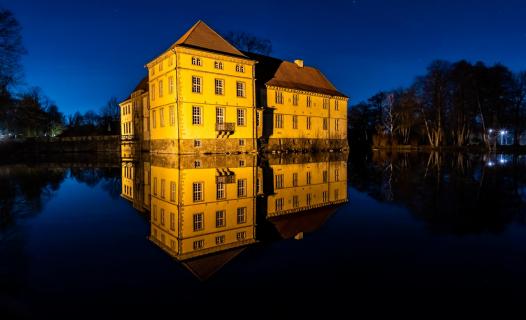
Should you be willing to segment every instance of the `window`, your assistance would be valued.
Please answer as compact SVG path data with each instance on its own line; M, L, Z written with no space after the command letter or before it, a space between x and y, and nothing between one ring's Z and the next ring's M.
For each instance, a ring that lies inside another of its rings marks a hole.
M161 60L158 65L159 72L160 71L164 70L163 69L163 61Z
M226 227L226 221L225 217L226 215L224 210L219 210L221 211L216 211L216 228Z
M151 87L151 98L153 102L155 99L155 95L156 91L155 91L156 89L155 84L152 84Z
M239 139L239 146L245 146L245 139Z
M323 109L327 109L328 108L330 104L330 100L325 98L323 100Z
M192 65L201 66L202 64L201 59L197 57L192 57Z
M237 97L245 97L245 83L243 82L238 81L236 85L237 91Z
M296 106L298 105L299 98L298 94L293 94L293 105Z
M307 96L306 103L307 107L311 107L312 105L312 100L310 96Z
M278 189L282 189L284 185L284 175L282 174L278 174L280 175L275 175L275 188Z
M311 117L307 117L306 120L306 126L307 130L310 130L311 128Z
M193 185L193 202L196 202L203 201L204 197L203 196L203 183L201 182L194 182Z
M328 120L327 118L323 118L323 130L327 130L328 128Z
M172 181L170 183L170 200L171 202L175 202L176 196L176 183Z
M335 181L339 181L339 169L335 169Z
M165 196L165 179L161 179L161 198L163 198L164 200Z
M336 189L334 191L334 200L338 200L339 198L339 191L340 190Z
M225 183L221 182L218 182L216 185L216 199L218 200L225 199L226 197L225 187Z
M154 177L153 182L153 193L156 197L157 193L157 177Z
M192 109L192 124L195 125L201 125L202 123L202 108L198 106L193 106Z
M240 160L239 163L239 167L244 167L245 165L245 160Z
M328 200L328 193L329 192L325 191L323 193L323 202L327 202Z
M323 183L327 183L328 181L328 173L325 169L322 174L323 176Z
M218 61L215 61L214 64L214 68L217 69L223 70L224 68L223 63Z
M284 199L282 198L278 198L280 199L276 199L275 202L276 211L280 211L283 210Z
M245 126L246 124L245 119L246 113L246 109L240 108L238 108L237 111L237 125L240 126Z
M170 241L170 245L173 250L175 250L175 246L176 246L175 244L175 240L171 239Z
M278 91L276 91L275 96L275 103L278 104L283 104L283 93Z
M173 105L169 107L170 126L175 126L175 109Z
M175 214L172 212L170 212L170 229L174 231L175 229Z
M219 124L223 124L225 119L225 109L220 107L217 107L216 110L216 123Z
M239 179L237 182L237 193L238 197L246 197L247 195L247 189L246 191L247 185L247 180L245 179Z
M164 208L161 208L160 211L160 221L162 226L166 225L165 224L165 212Z
M201 160L195 160L194 163L194 168L201 168Z
M225 236L223 235L219 236L217 236L215 240L217 246L218 245L223 244L225 241Z
M310 185L312 181L311 182L312 178L312 175L310 171L309 170L306 174L306 184L309 185Z
M246 223L246 216L247 208L245 207L241 207L243 208L237 208L237 224L242 224Z
M296 195L294 195L293 198L293 208L298 208L299 206L299 197Z
M293 187L297 187L298 185L298 173L293 173L292 180Z
M156 221L157 221L157 206L155 205L154 204L152 209L153 220Z
M241 241L245 239L246 237L246 233L247 232L244 231L236 233L236 237L237 241Z
M202 231L204 228L203 218L204 214L202 213L198 213L193 215L193 231Z
M306 205L309 206L311 205L312 198L312 194L311 193L307 193L306 198Z
M202 78L196 76L192 76L192 92L195 93L201 93L202 91Z
M339 129L339 119L335 119L335 130L338 131Z
M203 240L198 240L193 242L193 249L195 250L202 249L204 246L204 240L202 239Z
M224 80L222 79L215 79L215 94L218 95L224 95Z
M293 129L298 129L298 117L295 115L293 115L292 120Z
M159 112L160 118L160 127L164 127L164 108L160 108Z
M159 97L163 97L163 82L161 79L159 82Z
M275 126L277 128L283 128L283 115L281 114L276 114L276 116L275 121L276 119Z
M201 147L202 143L201 145L201 140L197 139L195 140L194 141L194 147Z
M155 75L155 65L153 65L151 69L152 75Z
M156 110L152 110L152 127L155 128L156 128Z
M338 111L339 109L339 101L337 100L335 100L335 110Z
M174 83L173 78L171 75L168 79L168 83L169 87L168 90L169 94L172 94L174 91Z
M243 74L244 70L244 66L242 65L236 65L236 72L242 72Z

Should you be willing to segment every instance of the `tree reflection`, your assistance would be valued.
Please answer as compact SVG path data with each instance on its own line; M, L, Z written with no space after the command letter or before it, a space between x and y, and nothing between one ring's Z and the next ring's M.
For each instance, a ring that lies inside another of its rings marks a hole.
M463 153L443 153L438 152L420 153L378 151L364 157L351 157L349 175L352 185L359 190L367 193L377 200L398 203L407 207L417 219L423 220L432 232L451 234L498 233L503 231L510 222L524 220L525 206L524 191L526 187L526 166L520 163L518 156L510 156L512 161L489 167L488 156Z

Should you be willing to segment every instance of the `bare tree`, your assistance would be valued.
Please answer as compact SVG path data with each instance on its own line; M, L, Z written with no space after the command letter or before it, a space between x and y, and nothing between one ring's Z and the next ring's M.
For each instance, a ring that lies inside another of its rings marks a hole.
M258 54L269 55L272 51L272 44L270 40L253 35L248 33L242 32L238 32L228 31L224 36L224 38L237 48L240 50Z
M4 96L8 94L8 87L15 84L20 78L22 73L22 69L20 61L22 55L26 53L26 51L22 43L21 26L13 15L9 10L0 8L0 95Z

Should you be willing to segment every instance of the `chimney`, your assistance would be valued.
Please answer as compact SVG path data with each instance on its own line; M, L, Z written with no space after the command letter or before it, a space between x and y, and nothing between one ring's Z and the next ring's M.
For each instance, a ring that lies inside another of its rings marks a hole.
M298 60L300 59L294 61L294 62L298 67L303 68L304 66L304 61L302 60Z

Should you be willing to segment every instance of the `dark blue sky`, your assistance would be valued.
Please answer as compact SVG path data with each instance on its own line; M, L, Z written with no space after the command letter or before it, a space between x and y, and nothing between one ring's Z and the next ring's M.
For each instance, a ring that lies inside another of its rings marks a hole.
M453 1L379 0L332 1L216 1L169 1L151 0L147 1L55 0L0 0L0 5L11 9L23 26L24 43L29 52L23 59L26 85L39 86L66 113L91 109L98 110L112 96L125 97L145 73L144 64L167 48L200 18L221 33L231 30L248 32L270 39L273 44L273 56L289 60L302 57L306 64L320 68L339 90L350 96L353 103L363 100L378 91L392 89L410 84L415 76L423 73L428 63L436 58L452 60L465 58L471 61L482 60L490 64L500 62L516 70L526 69L526 3L516 0Z

